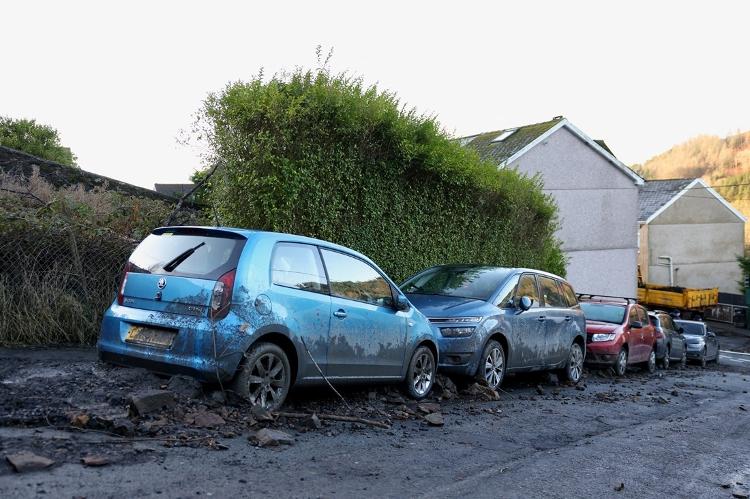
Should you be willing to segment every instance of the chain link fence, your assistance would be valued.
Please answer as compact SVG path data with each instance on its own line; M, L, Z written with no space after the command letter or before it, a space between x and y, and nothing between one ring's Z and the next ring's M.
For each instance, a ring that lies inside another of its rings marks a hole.
M63 343L92 344L96 341L103 314L115 298L125 263L137 244L152 229L170 218L174 225L199 224L203 222L200 212L189 206L173 214L174 204L162 201L148 200L104 190L86 190L79 187L56 188L37 177L25 178L0 174L0 344L23 344L30 345Z

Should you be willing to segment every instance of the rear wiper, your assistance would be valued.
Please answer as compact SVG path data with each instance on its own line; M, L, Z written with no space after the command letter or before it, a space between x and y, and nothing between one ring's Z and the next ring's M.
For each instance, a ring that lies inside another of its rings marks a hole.
M205 242L202 242L197 245L193 247L188 249L171 260L166 264L162 267L164 271L170 272L174 270L178 266L193 254L196 250L205 245Z

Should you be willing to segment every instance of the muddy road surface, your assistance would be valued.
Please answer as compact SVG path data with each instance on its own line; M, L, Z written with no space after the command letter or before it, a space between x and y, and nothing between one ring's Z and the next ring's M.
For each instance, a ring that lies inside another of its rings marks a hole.
M654 497L743 497L750 483L750 370L741 363L665 370L652 375L633 369L621 380L605 372L589 371L579 387L559 385L556 378L543 374L508 377L499 395L466 382L453 385L444 378L434 397L419 406L388 387L349 387L341 389L349 407L324 388L295 392L280 415L251 409L215 387L199 387L187 380L161 378L142 370L113 367L99 363L92 349L0 350L0 352L0 497L280 497Z

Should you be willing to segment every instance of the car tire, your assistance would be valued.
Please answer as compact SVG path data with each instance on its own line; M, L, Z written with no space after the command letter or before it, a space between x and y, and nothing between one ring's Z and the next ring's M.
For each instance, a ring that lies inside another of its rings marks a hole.
M422 345L415 350L409 363L405 383L405 387L406 391L411 398L418 400L422 399L429 394L433 386L435 379L437 370L435 361L435 357L431 349L426 346Z
M705 368L707 364L707 357L706 359L707 352L705 348L700 359L699 360L700 366L701 368Z
M283 404L289 392L291 385L291 368L285 352L277 344L262 342L252 347L245 355L244 361L232 383L232 388L234 392L254 405L259 405L270 411L279 409Z
M561 371L561 376L563 380L571 383L576 384L581 380L583 372L584 356L581 346L576 341L571 345L569 354L565 366Z
M490 340L483 350L475 378L479 383L484 383L494 390L498 390L502 384L505 372L505 353L503 347L498 341Z
M613 367L616 376L620 377L624 376L627 370L628 358L628 352L625 348L621 348L619 352L615 363Z
M649 373L649 374L653 374L656 370L656 362L655 349L652 347L648 360L643 365L643 369Z
M668 348L663 358L660 362L661 367L665 370L669 369L670 365L670 360L671 350Z
M687 356L686 347L683 347L683 351L679 366L681 370L682 369L686 369L687 365Z

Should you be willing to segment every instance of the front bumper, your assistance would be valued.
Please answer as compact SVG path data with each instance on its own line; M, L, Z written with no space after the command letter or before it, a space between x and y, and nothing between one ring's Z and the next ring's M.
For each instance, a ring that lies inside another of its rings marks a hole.
M589 335L586 347L585 365L597 365L610 366L615 364L620 350L622 346L622 342L619 337L609 341L599 342L591 341L591 336Z
M701 359L704 355L705 349L705 345L701 344L686 344L686 353L688 358L697 359Z
M115 302L106 313L102 322L99 340L97 344L100 359L124 366L141 367L164 374L186 374L206 382L224 381L232 378L245 350L244 346L247 336L240 332L239 325L232 313L213 326L207 318L183 316L119 306ZM173 343L170 347L164 348L133 343L124 341L131 326L149 326L172 329L176 331Z
M442 336L438 327L432 325L438 339L439 355L439 370L449 374L460 375L472 375L476 373L478 365L478 360L481 355L480 348L481 350L480 334L477 328L471 336L459 338L447 338Z

